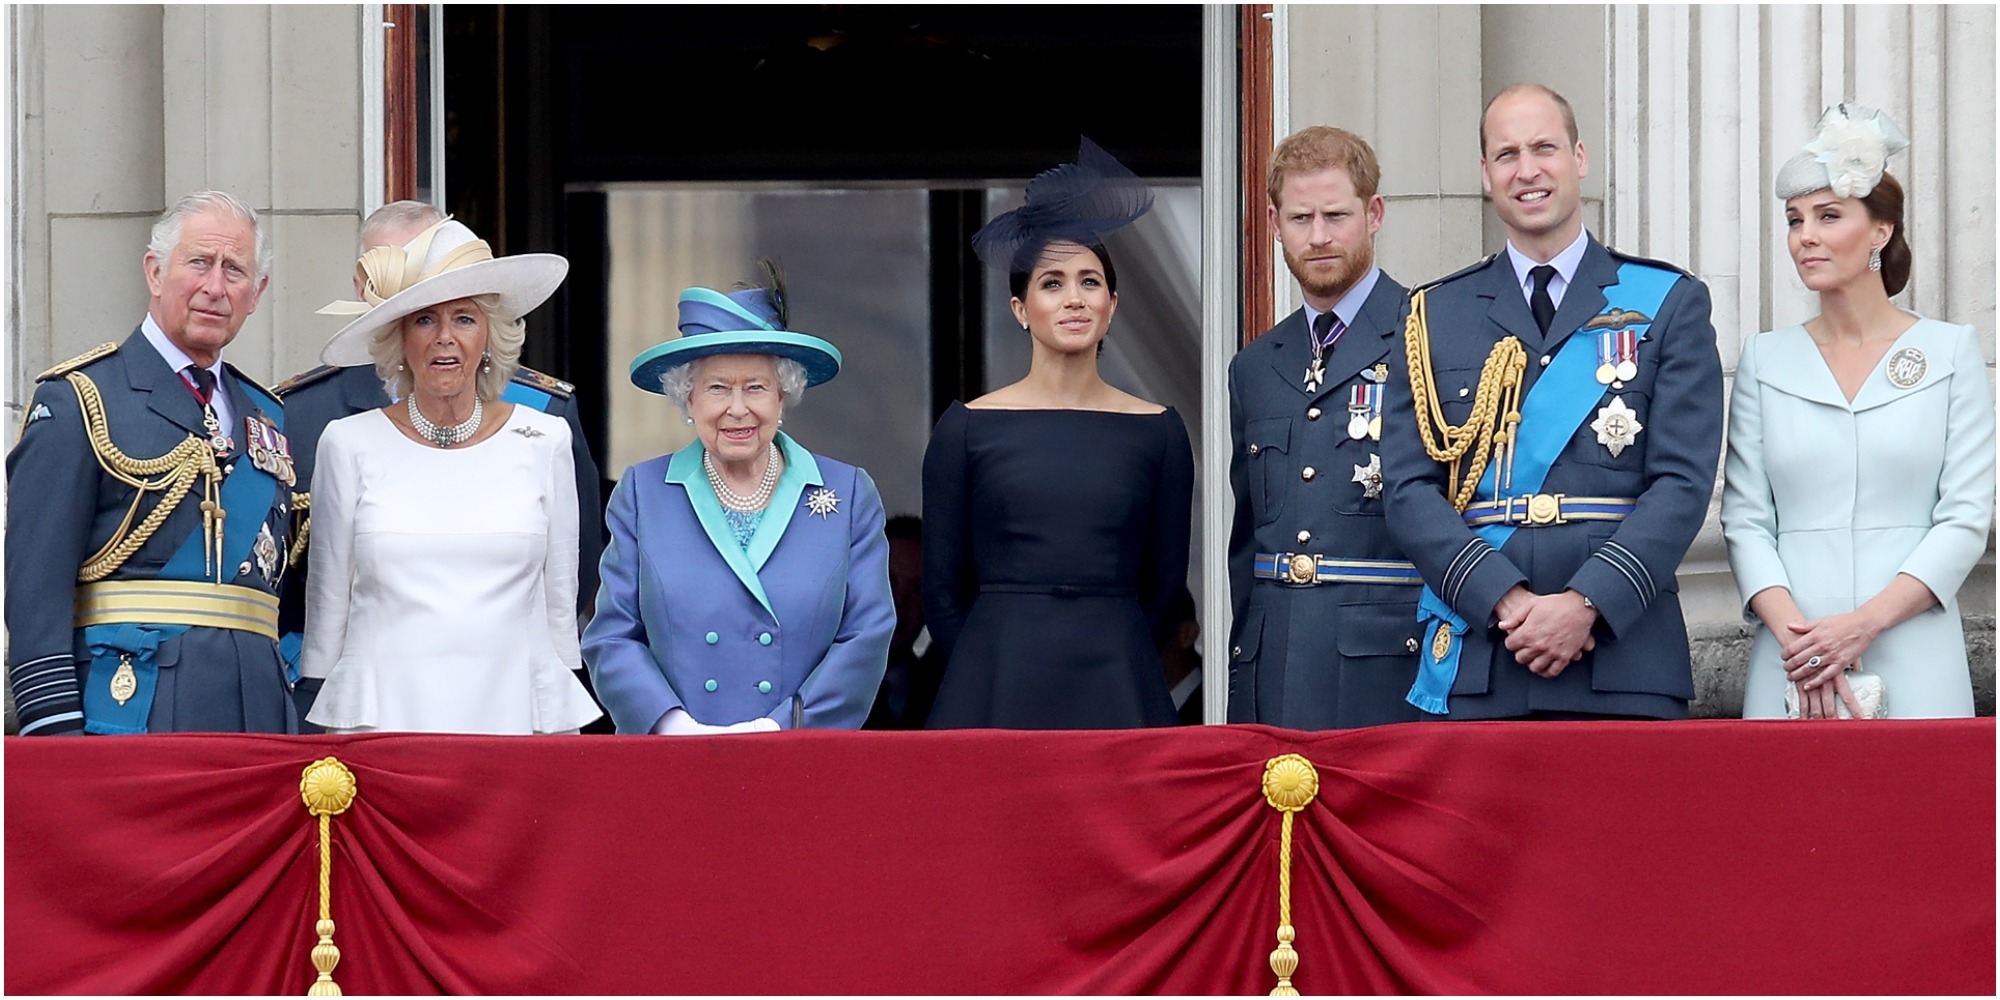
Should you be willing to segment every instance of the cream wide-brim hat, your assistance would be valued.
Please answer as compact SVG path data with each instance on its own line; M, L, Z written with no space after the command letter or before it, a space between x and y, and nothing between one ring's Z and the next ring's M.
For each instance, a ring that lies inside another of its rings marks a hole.
M557 254L531 253L499 257L465 225L447 218L401 247L372 248L356 262L363 279L363 302L336 303L320 311L364 311L329 338L321 353L321 362L339 367L373 364L370 342L380 330L413 313L439 304L480 295L499 295L503 311L519 319L546 301L566 277L569 267L567 259Z

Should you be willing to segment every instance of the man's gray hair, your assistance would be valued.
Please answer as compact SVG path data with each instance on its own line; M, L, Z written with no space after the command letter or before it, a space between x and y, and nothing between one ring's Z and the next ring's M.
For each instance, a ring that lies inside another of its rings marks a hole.
M385 204L368 215L360 227L357 248L357 257L373 248L384 245L380 236L385 232L395 230L426 229L443 219L444 215L439 209L429 203L412 200L400 200Z
M691 398L697 365L711 358L701 358L694 361L674 366L666 370L660 377L661 392L673 400L685 417L691 417ZM775 355L766 355L775 362L777 377L782 396L780 414L785 408L795 405L801 400L806 387L807 376L803 364L793 359Z
M251 225L255 241L253 279L262 279L270 273L273 260L273 249L260 225L256 211L246 203L224 191L206 190L188 194L164 212L151 229L148 251L154 258L154 275L163 276L166 263L180 242L185 219L206 211L224 211Z

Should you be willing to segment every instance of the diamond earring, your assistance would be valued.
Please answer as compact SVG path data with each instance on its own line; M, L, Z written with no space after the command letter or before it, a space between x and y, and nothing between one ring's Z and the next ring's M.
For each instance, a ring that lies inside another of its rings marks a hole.
M1882 264L1881 247L1871 248L1868 264L1868 269L1873 272L1879 272L1882 268Z

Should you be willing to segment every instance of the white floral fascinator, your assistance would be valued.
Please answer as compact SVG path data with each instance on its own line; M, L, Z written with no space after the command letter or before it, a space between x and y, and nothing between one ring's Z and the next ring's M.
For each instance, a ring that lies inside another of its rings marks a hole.
M1783 200L1829 188L1836 196L1862 198L1871 193L1883 175L1887 157L1910 146L1909 139L1889 117L1877 108L1844 102L1827 109L1818 123L1816 137L1778 171L1774 187L1777 198Z

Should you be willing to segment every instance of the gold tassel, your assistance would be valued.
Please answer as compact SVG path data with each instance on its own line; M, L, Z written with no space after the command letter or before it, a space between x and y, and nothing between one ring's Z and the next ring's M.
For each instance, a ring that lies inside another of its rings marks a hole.
M1299 958L1293 946L1296 934L1291 919L1290 899L1293 816L1314 800L1320 784L1314 766L1299 754L1286 754L1267 761L1261 784L1267 804L1283 813L1279 865L1279 889L1280 923L1277 932L1278 946L1270 955L1270 966L1279 979L1270 996L1295 997L1300 995L1290 981L1298 966Z
M309 988L306 996L342 996L342 991L331 975L340 958L340 952L333 942L335 926L331 916L331 818L347 810L357 795L356 781L352 773L336 758L330 756L311 763L303 772L300 784L301 796L309 813L318 818L320 852L319 895L319 917L314 929L319 939L309 956L318 973L317 979Z

